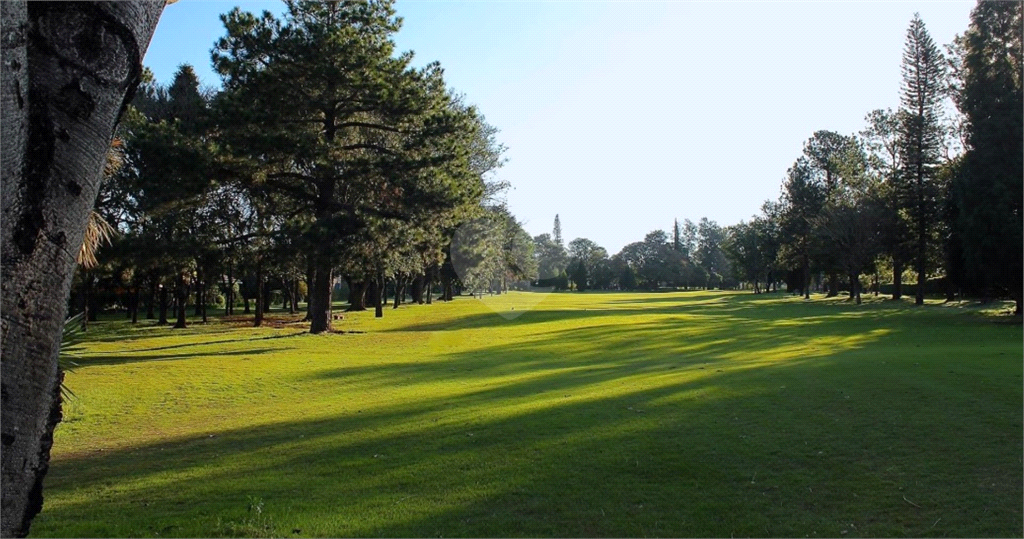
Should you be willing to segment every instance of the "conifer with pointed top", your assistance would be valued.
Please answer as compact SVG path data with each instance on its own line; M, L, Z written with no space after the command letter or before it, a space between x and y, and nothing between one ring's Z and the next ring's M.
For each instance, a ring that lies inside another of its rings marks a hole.
M914 242L914 263L918 278L915 304L923 305L924 285L929 267L929 249L935 242L933 237L938 223L936 209L941 191L938 184L938 170L942 153L945 131L942 121L942 102L946 94L946 73L944 57L928 33L919 15L915 14L907 33L902 65L900 143L904 159L899 176L899 188L902 209L908 214Z

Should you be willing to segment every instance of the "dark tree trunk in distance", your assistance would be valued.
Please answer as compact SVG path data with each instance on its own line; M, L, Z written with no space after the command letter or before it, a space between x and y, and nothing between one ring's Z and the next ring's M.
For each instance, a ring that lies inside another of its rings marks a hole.
M227 270L227 287L225 301L225 315L233 315L234 305L235 300L234 289L233 269L233 265L229 262Z
M385 300L385 294L386 282L383 273L378 273L376 281L377 280L375 302L375 318L383 318L383 304Z
M349 281L349 296L348 298L349 306L346 311L362 311L366 310L365 303L365 298L367 294L368 286L367 281Z
M184 275L179 272L175 288L175 295L177 318L175 325L173 327L177 329L182 329L187 327L186 318L186 307L188 292L188 288L185 282Z
M255 273L256 285L255 289L256 291L255 306L254 327L260 327L263 321L265 312L264 305L266 301L264 294L265 290L263 280L262 264L258 262L256 268L256 275Z
M904 267L903 261L895 258L893 260L893 300L898 300L902 298L902 275Z
M140 300L140 286L137 282L131 292L129 308L131 312L131 324L137 324L138 320L138 315Z
M168 314L169 290L167 286L159 285L159 292L160 296L159 301L159 314L158 325L165 325L169 323L167 315Z
M331 285L333 268L329 259L322 259L317 263L313 285L310 289L311 318L310 323L310 333L315 334L332 331L332 294Z
M149 289L147 305L147 310L146 319L155 319L155 308L157 300L157 282L156 278L151 276L149 283Z

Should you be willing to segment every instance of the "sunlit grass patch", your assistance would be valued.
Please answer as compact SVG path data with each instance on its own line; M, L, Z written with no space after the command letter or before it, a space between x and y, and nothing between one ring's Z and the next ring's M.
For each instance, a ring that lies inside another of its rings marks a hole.
M258 329L217 322L183 331L111 321L93 326L83 359L67 382L79 397L58 429L44 510L32 528L37 536L642 536L777 536L1015 535L1021 530L1022 334L1020 325L1004 324L977 308L871 301L859 306L843 301L715 292L648 294L550 294L514 320L505 318L477 300L405 306L375 319L372 312L348 313L337 329L363 332L311 336L289 323Z

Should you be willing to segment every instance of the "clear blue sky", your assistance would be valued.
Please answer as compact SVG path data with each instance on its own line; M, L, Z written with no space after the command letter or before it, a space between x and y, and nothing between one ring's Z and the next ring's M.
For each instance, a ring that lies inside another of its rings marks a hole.
M395 6L405 25L395 39L401 50L415 50L417 65L440 60L450 86L464 93L500 131L509 162L496 175L514 186L507 196L510 207L532 235L550 232L555 214L560 214L565 240L587 236L613 253L655 229L671 230L673 218L697 220L704 216L728 226L757 214L763 201L777 199L782 178L813 131L826 129L848 134L862 130L864 115L874 108L898 107L901 57L906 30L915 11L920 13L931 35L941 47L967 28L973 1L739 2L400 1ZM204 84L220 86L210 67L209 50L224 32L218 16L239 4L244 10L282 12L283 3L271 1L182 0L166 8L144 61L162 82L168 82L179 63L192 63Z

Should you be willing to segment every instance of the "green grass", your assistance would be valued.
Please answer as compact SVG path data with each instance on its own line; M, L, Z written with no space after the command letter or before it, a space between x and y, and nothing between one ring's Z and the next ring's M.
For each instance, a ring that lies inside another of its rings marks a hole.
M299 323L253 330L238 321L179 330L113 321L93 325L84 355L66 381L76 396L57 432L44 509L31 528L34 536L940 536L1020 536L1022 532L1022 331L1020 318L993 316L972 306L931 304L923 308L872 299L860 307L842 301L714 292L650 294L552 294L531 309L523 307L537 296L510 294L496 309L507 315L520 299L519 317L509 321L476 299L401 308L378 320L369 312L349 316L337 326L352 333L310 336Z

